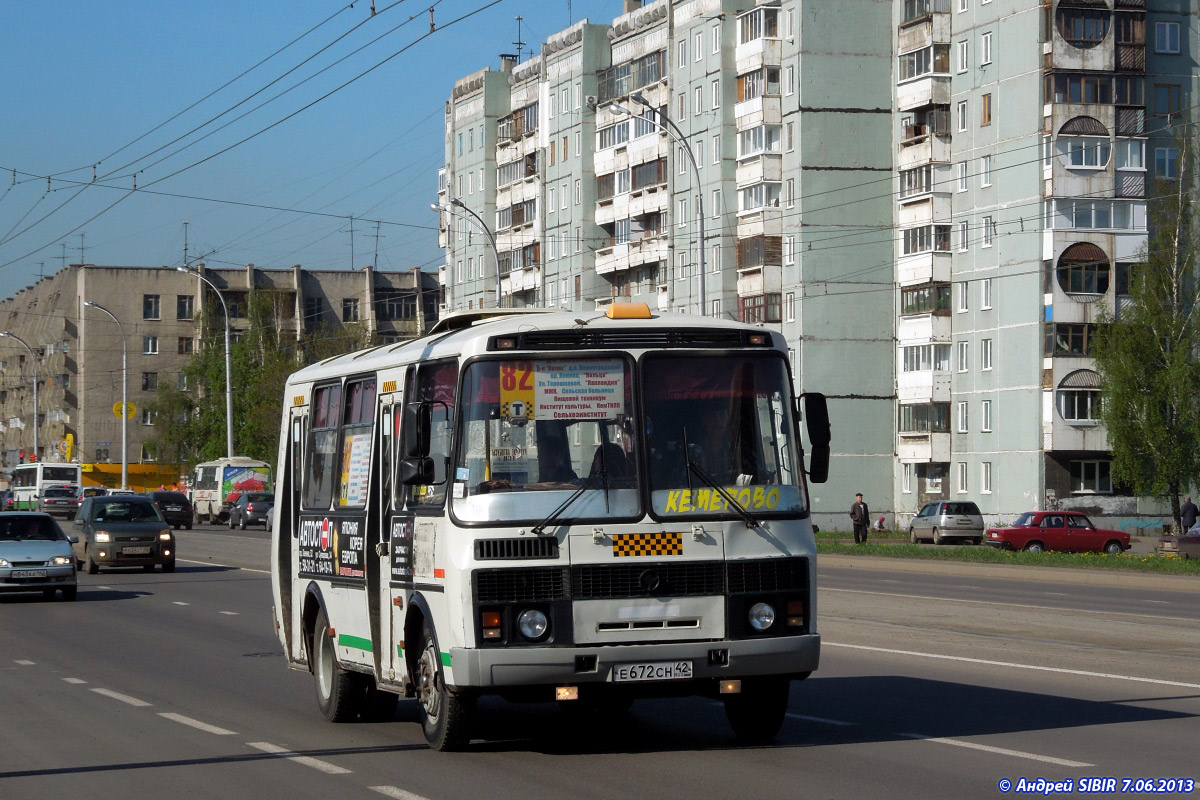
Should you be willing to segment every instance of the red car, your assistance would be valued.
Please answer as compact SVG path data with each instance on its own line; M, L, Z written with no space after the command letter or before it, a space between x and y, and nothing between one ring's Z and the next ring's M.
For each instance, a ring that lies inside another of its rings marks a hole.
M1094 526L1084 513L1072 511L1044 511L1023 513L1010 528L988 528L985 534L984 543L1000 549L1021 550L1038 553L1048 550L1067 552L1104 552L1110 554L1119 554L1130 549L1130 534L1122 532L1100 529Z

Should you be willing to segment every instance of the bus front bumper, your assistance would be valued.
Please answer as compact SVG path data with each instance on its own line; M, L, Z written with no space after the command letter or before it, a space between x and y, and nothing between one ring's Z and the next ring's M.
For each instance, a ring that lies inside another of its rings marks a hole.
M818 668L820 650L820 634L744 640L685 642L584 647L514 647L499 649L450 648L451 684L460 689L611 683L615 666L634 664L655 664L688 661L692 666L692 681L751 678L758 676L785 675L804 676ZM652 686L655 682L623 684L631 688Z

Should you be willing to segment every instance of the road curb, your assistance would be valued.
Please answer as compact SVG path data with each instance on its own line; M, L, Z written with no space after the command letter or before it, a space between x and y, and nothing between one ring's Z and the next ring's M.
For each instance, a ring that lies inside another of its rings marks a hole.
M833 555L820 554L817 558L818 568L822 565L873 570L888 570L918 573L967 575L1043 581L1062 584L1114 586L1128 588L1164 589L1200 593L1200 578L1194 576L1135 573L1106 570L988 564L865 556Z

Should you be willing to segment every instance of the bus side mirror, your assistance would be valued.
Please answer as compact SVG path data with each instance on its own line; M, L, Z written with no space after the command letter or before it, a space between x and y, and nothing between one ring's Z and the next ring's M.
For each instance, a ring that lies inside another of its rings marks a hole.
M423 458L429 455L431 443L431 436L432 418L431 407L429 403L409 403L404 409L403 426L403 433L405 461L416 458Z
M811 447L809 457L810 464L808 471L809 478L814 484L827 482L830 457L831 430L825 395L818 393L806 393L801 396L804 412L803 414Z
M401 485L429 485L434 483L435 474L433 458L426 457L407 457L400 460L399 467L399 477Z

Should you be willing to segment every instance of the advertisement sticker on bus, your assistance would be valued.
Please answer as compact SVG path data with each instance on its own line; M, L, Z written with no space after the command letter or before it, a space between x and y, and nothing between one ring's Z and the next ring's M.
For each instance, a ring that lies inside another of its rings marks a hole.
M409 517L393 517L391 524L391 581L396 582L411 582L413 578L413 519Z
M300 575L323 578L362 579L365 574L365 519L357 518L302 517L299 524L298 550Z
M339 499L339 506L361 506L366 503L367 485L369 474L370 446L370 433L346 434L343 450L341 485L342 489Z

